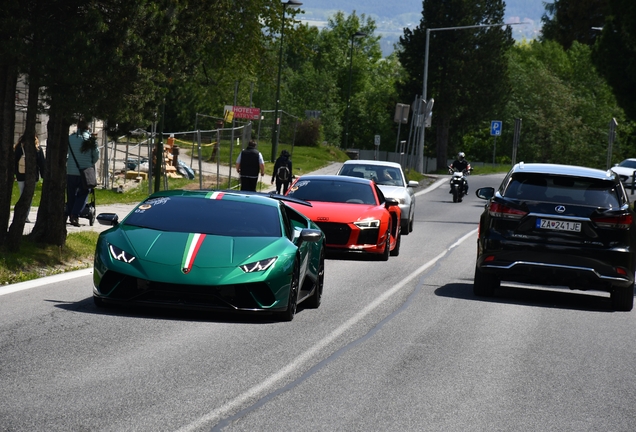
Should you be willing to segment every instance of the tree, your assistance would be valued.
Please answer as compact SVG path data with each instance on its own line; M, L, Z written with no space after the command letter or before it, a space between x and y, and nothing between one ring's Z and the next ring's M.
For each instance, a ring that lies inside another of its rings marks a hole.
M542 18L543 25L542 30L542 40L553 40L562 45L565 49L569 49L574 41L588 45L593 45L597 39L599 34L598 28L602 27L608 8L609 0L555 0L551 3L545 3L546 12Z
M442 170L446 166L449 142L455 143L450 147L455 151L460 138L486 118L491 118L504 103L510 87L507 77L507 64L506 53L513 43L510 28L493 27L430 32L427 96L435 99L433 131L436 135L437 168ZM490 0L483 2L472 0L457 0L442 2L434 0L424 0L422 16L419 26L413 30L405 29L404 36L400 38L398 57L409 75L400 90L403 99L410 100L421 93L427 28L433 29L451 27L498 24L503 23L504 3L500 0Z
M599 42L594 46L594 63L605 77L613 89L619 103L631 120L636 120L636 100L634 96L636 92L636 46L634 42L636 38L636 3L631 0L609 0L609 11L603 24L603 28Z

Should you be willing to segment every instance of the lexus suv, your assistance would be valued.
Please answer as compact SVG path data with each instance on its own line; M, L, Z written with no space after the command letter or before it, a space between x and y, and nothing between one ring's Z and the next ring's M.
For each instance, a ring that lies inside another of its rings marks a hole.
M480 218L477 257L474 280L474 294L478 296L492 296L502 280L543 285L566 286L572 289L605 291L610 293L612 308L618 311L631 311L634 302L635 244L634 214L619 176L615 172L575 166L548 164L526 164L522 162L514 166L497 189L486 187L476 190L477 197L488 201Z

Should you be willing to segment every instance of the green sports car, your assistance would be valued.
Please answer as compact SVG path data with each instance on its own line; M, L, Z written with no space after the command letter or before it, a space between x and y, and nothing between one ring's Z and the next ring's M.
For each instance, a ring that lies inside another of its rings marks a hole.
M98 214L98 223L113 226L99 235L94 260L94 302L99 307L117 304L130 304L193 309L275 313L278 319L292 321L298 303L305 301L309 307L316 308L320 305L324 278L324 234L312 221L285 203L290 201L311 206L307 202L277 195L231 191L174 190L153 193L120 221L115 213Z

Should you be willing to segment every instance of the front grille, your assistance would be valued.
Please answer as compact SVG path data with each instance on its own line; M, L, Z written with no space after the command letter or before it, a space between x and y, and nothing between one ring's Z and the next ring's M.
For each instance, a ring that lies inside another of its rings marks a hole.
M325 235L326 243L328 245L346 245L349 239L351 231L350 227L346 224L338 223L320 222L316 224L318 225Z
M136 278L109 271L104 275L99 288L101 293L110 293L107 298L123 301L169 304L186 307L190 307L251 310L274 305L275 298L268 285L263 283L224 285L220 286L174 284L150 281Z

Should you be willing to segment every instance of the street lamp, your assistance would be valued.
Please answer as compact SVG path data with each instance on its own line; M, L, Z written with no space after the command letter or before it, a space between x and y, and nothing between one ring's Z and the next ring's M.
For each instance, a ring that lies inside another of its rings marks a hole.
M283 49L283 39L285 23L285 12L287 7L294 8L300 7L303 3L293 0L289 0L283 3L283 12L281 29L278 73L277 84L276 99L274 115L274 126L272 138L272 152L271 161L273 162L276 160L280 129L279 113L280 99L281 71L282 67Z
M453 30L466 29L493 27L527 24L525 23L512 23L508 24L502 23L504 24L491 24L463 26L439 28L427 28L426 31L425 56L424 62L423 85L422 99L426 104L427 100L427 89L428 69L429 47L430 31L437 31ZM418 156L416 160L416 169L418 172L422 172L423 166L423 155L425 132L425 125L423 125L418 146ZM429 115L429 113L425 111L425 116Z
M351 39L350 61L349 78L349 82L348 93L346 114L345 129L345 133L344 146L343 148L347 149L348 142L349 128L349 122L350 100L351 95L352 75L353 49L354 39L358 37L365 37L368 35L363 32L357 31L356 33L352 34Z

